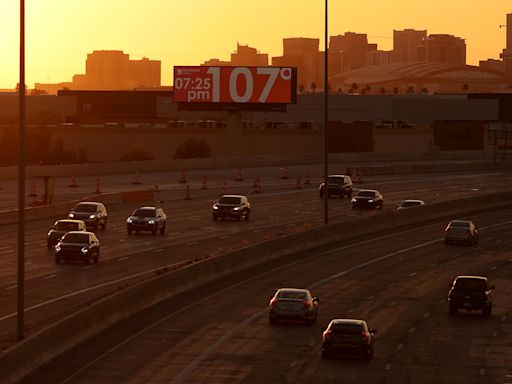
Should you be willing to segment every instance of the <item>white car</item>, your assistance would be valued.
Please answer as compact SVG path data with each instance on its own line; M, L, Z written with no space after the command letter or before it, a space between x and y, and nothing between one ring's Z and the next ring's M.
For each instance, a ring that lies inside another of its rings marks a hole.
M411 208L425 205L425 203L423 200L407 199L408 200L404 200L397 208L397 210L401 210Z

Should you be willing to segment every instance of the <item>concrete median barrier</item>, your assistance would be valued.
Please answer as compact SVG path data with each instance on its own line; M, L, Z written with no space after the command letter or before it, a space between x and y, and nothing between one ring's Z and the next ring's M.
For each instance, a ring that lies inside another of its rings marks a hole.
M488 210L494 210L512 206L512 193L508 191L499 193L443 202L407 210L387 212L380 215L353 220L349 222L328 225L274 239L257 245L246 247L225 255L188 261L174 270L163 270L161 274L149 280L102 299L76 313L70 315L29 337L0 355L0 370L3 384L14 383L71 348L120 321L152 305L207 283L237 272L306 250L352 240L375 233L395 230L428 223L433 220L467 217L472 213Z

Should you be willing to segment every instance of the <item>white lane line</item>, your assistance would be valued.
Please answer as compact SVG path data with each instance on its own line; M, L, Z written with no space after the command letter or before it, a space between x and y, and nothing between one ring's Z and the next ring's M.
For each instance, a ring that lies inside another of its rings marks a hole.
M129 256L124 256L126 257L121 257L116 260L121 261L129 259Z
M299 362L296 360L297 361L293 361L290 365L292 367L296 366Z
M397 347L398 350L402 350L403 346L403 344L399 344Z
M416 272L413 272L411 273L407 276L412 277L416 275Z
M423 317L426 318L430 315L429 314L428 312L424 314Z
M292 227L296 225L295 223L290 223L286 225L284 226L286 227Z
M5 290L11 290L15 288L17 288L17 284L15 285L13 285L5 288Z
M153 252L162 252L165 250L163 248L160 248L153 250Z
M52 279L56 277L56 275L54 274L50 274L52 275L45 276L44 279L48 280L46 279Z
M279 218L281 216L270 216L269 219L274 220Z
M81 270L85 270L93 268L92 267L92 265L89 265L81 267Z
M184 245L189 246L195 245L198 243L194 241L193 242L189 242Z
M255 233L264 231L262 230L264 229L262 229L257 229L252 231Z
M224 235L219 237L221 238L222 239L223 239L231 237L231 235Z
M492 271L493 271L497 269L497 266L494 266L489 269Z
M13 246L11 245L7 245L9 246L0 246L0 251L4 250L13 249Z
M391 367L391 363L387 363L385 367L385 370L389 370Z
M485 368L481 368L480 371L480 375L483 376L485 375Z
M413 327L409 329L409 333L411 333L415 332L415 327Z

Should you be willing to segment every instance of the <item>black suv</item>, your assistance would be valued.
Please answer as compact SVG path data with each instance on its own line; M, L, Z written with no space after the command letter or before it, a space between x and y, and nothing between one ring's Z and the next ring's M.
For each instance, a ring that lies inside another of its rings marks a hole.
M219 200L215 202L212 208L212 217L215 222L218 218L224 219L233 218L239 221L241 221L244 217L247 222L250 216L251 206L246 196L238 195L222 195Z
M140 207L133 212L127 219L127 233L130 234L134 231L137 233L140 231L151 231L154 236L157 232L158 229L162 235L164 234L166 229L166 215L162 208L150 207Z
M357 195L353 197L351 201L352 209L367 208L378 209L382 209L384 201L383 196L379 191L375 190L360 190Z
M341 197L345 196L350 197L352 196L352 188L353 184L350 176L346 175L328 175L327 181L328 187L327 186L328 193L328 197L333 195L337 195ZM325 184L323 181L319 186L319 195L321 199L324 195Z
M336 353L346 354L347 353L354 353L363 355L366 360L371 360L374 353L374 341L377 330L370 329L366 321L357 319L333 319L325 329L322 334L322 357L327 358Z
M98 239L93 232L81 231L69 231L60 240L55 247L55 261L58 265L62 261L72 260L73 261L82 261L87 264L98 263L100 254L100 244Z
M457 276L451 285L448 296L449 308L449 313L452 317L457 314L459 309L464 309L468 311L481 310L483 316L491 315L492 311L493 299L495 287L489 284L487 277L477 276Z
M107 224L107 212L105 207L102 203L94 202L82 202L77 204L68 215L69 219L81 220L85 222L86 226L97 229L99 225L103 229L105 229Z

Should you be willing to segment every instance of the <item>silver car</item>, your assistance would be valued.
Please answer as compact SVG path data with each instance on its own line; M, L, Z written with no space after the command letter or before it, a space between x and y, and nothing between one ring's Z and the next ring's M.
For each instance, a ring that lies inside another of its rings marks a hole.
M445 244L458 243L456 242L467 243L471 245L475 245L478 243L479 235L477 228L473 222L468 220L452 220L447 226L445 230Z
M281 288L275 292L270 301L269 306L269 315L268 313L269 324L275 324L282 320L293 320L304 321L308 324L312 324L316 322L318 313L318 308L319 298L312 296L310 291L306 289L288 288Z

